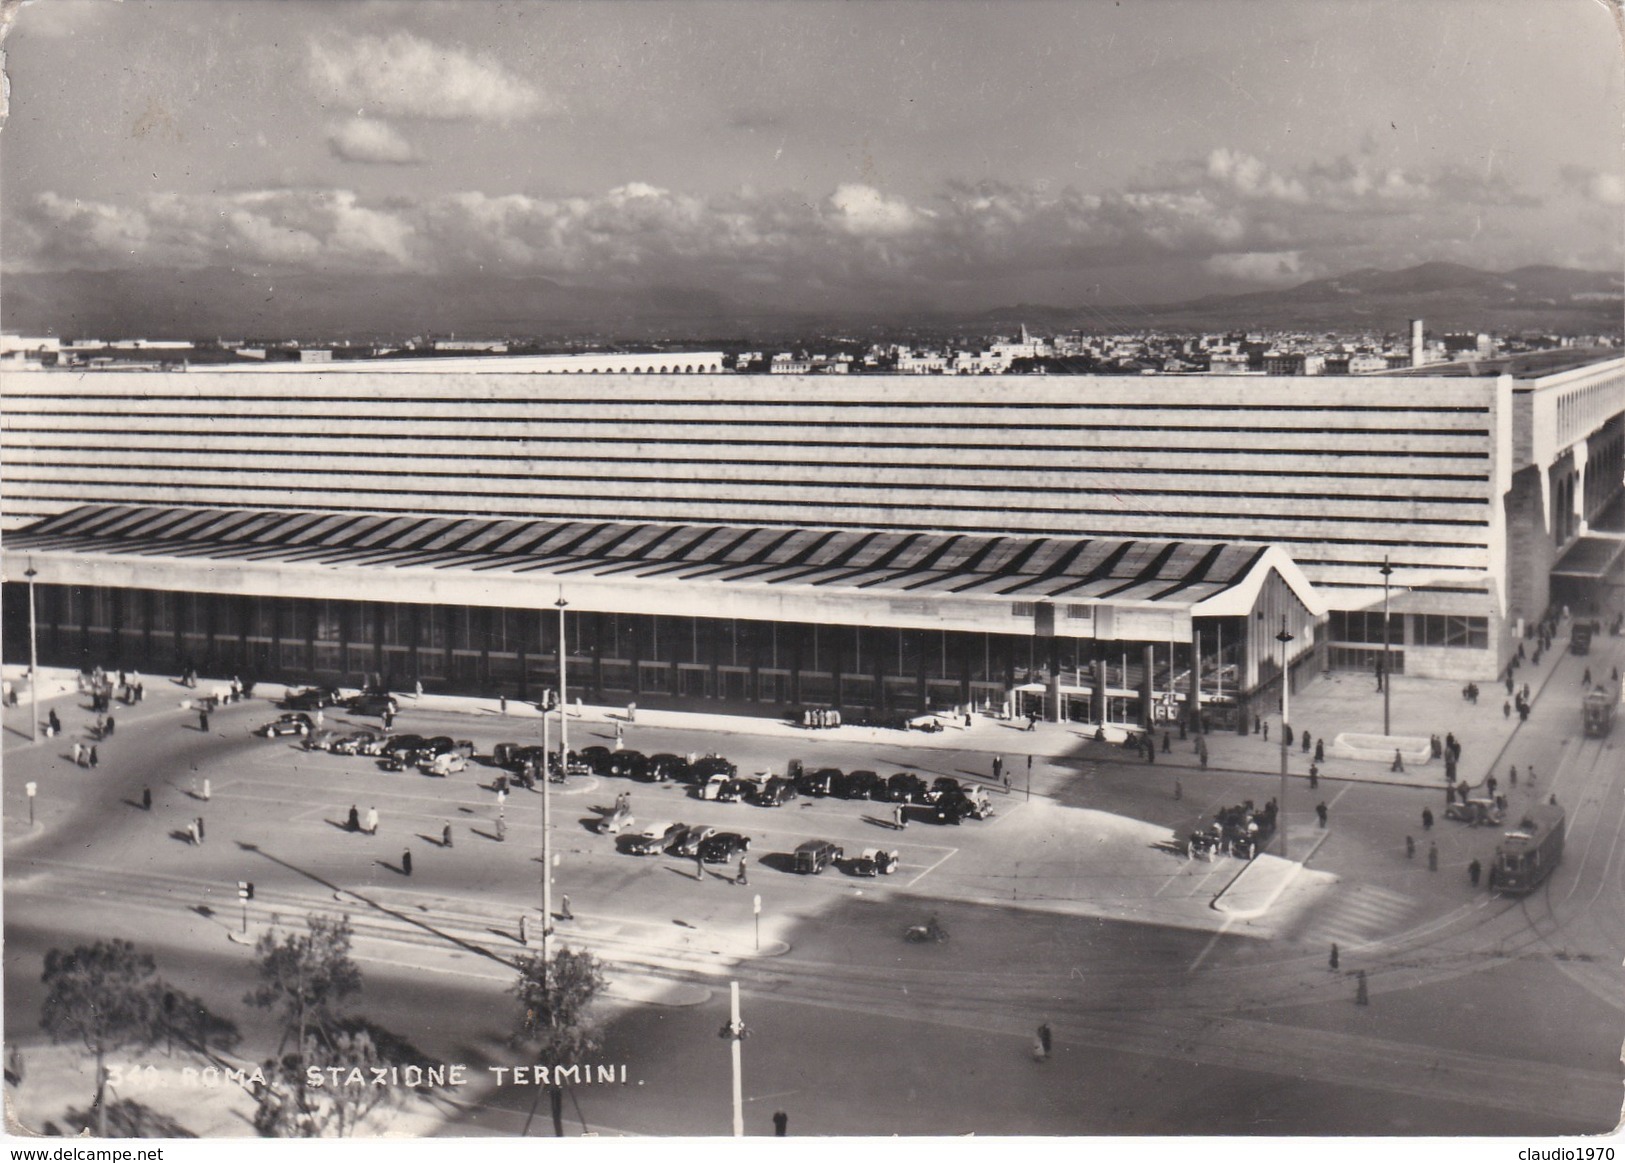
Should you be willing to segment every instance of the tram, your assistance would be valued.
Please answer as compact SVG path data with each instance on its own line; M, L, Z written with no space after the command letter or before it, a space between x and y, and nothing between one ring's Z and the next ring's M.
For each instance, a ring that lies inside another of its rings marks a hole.
M1611 732L1620 701L1619 694L1605 686L1598 685L1584 695L1582 701L1583 732L1586 737L1605 737Z
M1489 888L1504 894L1525 894L1537 888L1560 862L1564 844L1565 812L1558 804L1545 804L1529 807L1515 829L1505 833L1494 855L1489 874Z

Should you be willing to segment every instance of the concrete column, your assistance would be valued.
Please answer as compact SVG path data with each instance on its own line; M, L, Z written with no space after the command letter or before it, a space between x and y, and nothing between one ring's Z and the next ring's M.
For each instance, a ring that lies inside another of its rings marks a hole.
M1052 637L1048 639L1048 662L1049 684L1048 699L1049 721L1054 722L1062 721L1061 698L1060 653L1059 640Z
M1101 723L1105 722L1107 712L1106 691L1106 666L1101 644L1095 640L1091 640L1092 666L1093 673L1091 703L1091 717L1094 722Z
M1201 632L1193 625L1190 647L1191 651L1191 665L1188 672L1187 697L1185 709L1185 717L1188 728L1193 732L1200 731L1201 714Z
M1153 678L1154 658L1152 645L1147 644L1142 647L1142 666L1143 674L1140 692L1140 714L1142 723L1148 730L1154 725L1154 682Z

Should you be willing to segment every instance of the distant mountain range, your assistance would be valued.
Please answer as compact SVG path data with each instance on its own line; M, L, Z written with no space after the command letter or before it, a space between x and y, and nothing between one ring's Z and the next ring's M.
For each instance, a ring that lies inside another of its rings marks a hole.
M1284 289L1205 297L1175 304L1066 306L1026 304L978 312L807 313L748 306L722 293L685 287L616 290L565 286L550 279L471 275L256 274L226 267L183 271L80 271L10 275L4 280L1 322L7 330L81 338L162 337L306 338L398 341L414 335L561 338L588 335L632 341L726 335L753 342L845 331L862 334L880 327L905 327L917 333L1003 331L1023 322L1037 330L1356 330L1402 331L1413 316L1425 319L1430 331L1463 330L1611 333L1620 331L1625 313L1625 278L1615 273L1532 265L1500 274L1437 261L1398 271L1365 269Z
M1546 331L1561 333L1617 333L1625 322L1625 277L1617 273L1532 265L1500 274L1451 263L1433 262L1397 271L1368 269L1302 283L1292 288L1207 297L1175 304L1100 308L1069 308L1025 305L983 313L983 323L1035 325L1096 328L1114 320L1130 327L1181 330L1258 329L1267 330L1372 328L1399 333L1411 318L1424 318L1429 330Z

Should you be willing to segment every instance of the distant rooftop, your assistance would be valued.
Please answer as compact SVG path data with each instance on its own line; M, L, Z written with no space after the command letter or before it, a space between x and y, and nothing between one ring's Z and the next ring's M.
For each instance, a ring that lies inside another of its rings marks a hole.
M1419 368L1394 368L1378 375L1421 377L1489 377L1510 374L1516 379L1524 380L1540 378L1618 358L1622 355L1618 348L1560 348L1511 354L1489 358L1468 358L1449 363L1429 364Z

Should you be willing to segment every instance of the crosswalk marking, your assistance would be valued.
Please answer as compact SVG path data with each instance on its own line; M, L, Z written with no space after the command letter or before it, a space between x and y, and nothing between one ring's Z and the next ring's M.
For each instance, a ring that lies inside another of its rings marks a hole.
M1309 917L1303 935L1307 939L1338 942L1351 948L1374 942L1400 929L1417 906L1414 898L1374 885L1351 885L1331 894Z

